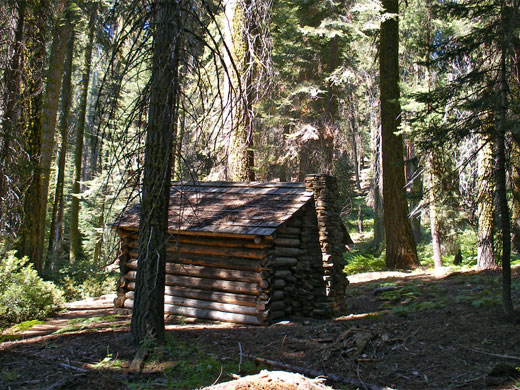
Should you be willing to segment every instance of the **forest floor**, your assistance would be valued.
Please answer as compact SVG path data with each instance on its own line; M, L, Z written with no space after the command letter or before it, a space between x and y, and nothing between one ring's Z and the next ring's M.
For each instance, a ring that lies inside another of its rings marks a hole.
M167 325L167 344L148 353L140 375L128 371L137 350L128 339L129 316L113 314L111 296L68 304L68 311L30 329L13 328L2 336L4 340L0 345L0 389L192 389L230 380L230 374L255 374L264 369L294 371L300 368L317 372L335 379L326 384L335 389L520 389L520 326L504 321L500 304L501 279L498 271L460 273L438 276L427 274L396 274L382 273L352 276L348 292L348 314L331 320L321 320L297 318L267 327L261 327L195 322L182 319ZM305 388L294 384L282 386L270 381L256 387L248 385L229 387L235 389L264 389L275 390ZM520 301L520 268L513 271L513 296L518 310ZM267 359L287 365L253 364L252 357Z

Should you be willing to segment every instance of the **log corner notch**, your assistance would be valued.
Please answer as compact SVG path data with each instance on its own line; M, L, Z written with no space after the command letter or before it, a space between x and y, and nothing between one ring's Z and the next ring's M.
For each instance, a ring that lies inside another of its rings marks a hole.
M307 191L312 191L314 195L315 207L319 232L319 238L326 284L326 295L331 301L333 314L343 309L345 305L345 291L349 283L343 272L346 262L344 258L345 246L353 243L340 216L342 207L339 201L339 192L336 178L326 174L312 174L305 177L305 183Z
M304 183L259 183L213 182L173 183L169 209L169 238L166 270L165 313L228 322L262 325L294 315L318 317L330 317L343 308L345 300L345 291L348 281L343 274L343 254L348 233L340 219L336 178L326 175L309 175ZM121 274L115 306L121 309L132 309L137 265L138 229L139 204L120 216L114 226L121 238L119 258Z

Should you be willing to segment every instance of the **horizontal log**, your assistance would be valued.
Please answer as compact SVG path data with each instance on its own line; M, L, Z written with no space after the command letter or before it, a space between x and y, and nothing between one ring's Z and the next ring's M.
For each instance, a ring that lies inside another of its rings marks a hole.
M286 287L286 282L282 279L276 279L273 284L273 289L277 290L278 289L284 289L282 288Z
M275 311L285 311L286 307L284 301L275 301L274 303L273 301L270 307L270 310Z
M215 310L201 309L189 307L177 306L165 303L164 308L165 313L173 314L204 319L236 323L256 325L262 325L262 323L256 316L247 314L223 312ZM132 309L134 301L129 299L124 301L125 308Z
M165 304L179 306L197 308L195 309L215 310L225 312L240 314L247 314L256 316L256 307L245 306L215 302L193 299L186 298L182 298L166 295L165 298Z
M267 256L267 251L264 249L247 248L243 249L239 248L233 248L222 246L215 246L195 245L178 243L179 245L170 242L166 250L170 252L182 254L188 253L191 254L215 256L236 257L256 259L262 259ZM128 243L129 248L138 249L138 240L134 240Z
M204 256L188 254L182 254L180 255L172 253L167 253L167 262L188 264L205 266L208 267L214 267L226 269L234 269L239 270L259 272L263 270L262 261L253 259L243 258L232 258L221 256ZM128 253L133 260L137 259L138 255L137 251L132 251Z
M173 314L181 315L203 319L244 324L255 325L262 325L262 324L256 315L251 315L239 313L234 313L222 312L214 310L209 310L178 306L166 304L165 307L165 312Z
M249 240L253 240L259 236L266 240L270 240L273 238L270 234L259 234L260 229L253 234L244 234L233 232L220 232L199 230L195 230L191 231L185 230L173 229L169 226L168 233L171 235L180 235L195 236L216 237L237 238ZM136 232L138 231L138 227L137 223L131 224L124 223L124 224L115 227L118 234L122 231L131 231ZM267 230L270 231L273 229L265 229L267 233Z
M166 275L166 284L172 286L178 286L191 287L205 290L226 292L237 293L241 293L249 295L257 295L260 290L257 283L252 283L244 282L221 280L208 279L202 278Z
M282 300L285 298L285 295L283 291L281 290L277 290L279 291L274 291L272 294L272 299L273 301Z
M241 239L216 236L218 237L196 236L179 234L181 235L171 235L169 239L169 243L177 243L198 245L211 246L211 245L229 247L250 248L263 249L273 245L273 240L261 236L257 236L252 239ZM138 232L133 232L127 231L120 234L128 243L132 240L138 242Z
M234 293L239 293L256 296L261 291L257 283L244 282L213 279L174 275L166 274L165 285L175 287L181 286L186 287L191 287L203 290L227 292ZM124 277L131 282L135 282L136 271L130 271Z
M171 275L192 276L206 278L241 281L248 282L255 282L260 283L262 280L261 276L258 272L237 270L223 269L196 265L172 263L167 262L165 269L166 273ZM132 261L127 263L128 268L132 270L137 270L137 260Z
M297 265L298 261L298 259L291 257L277 257L274 261L274 262L275 267L289 267Z
M216 246L230 247L247 248L263 249L267 247L272 245L272 240L266 240L261 237L256 237L253 241L248 240L244 240L227 238L219 238L221 237L212 238L189 236L178 235L170 238L169 241L171 243L177 243L198 245L211 246L211 245Z
M279 319L284 318L286 315L285 311L271 311L270 313L270 317L271 321Z
M302 251L298 248L292 248L276 246L275 251L275 252L277 256L288 257L298 257L301 253Z
M202 300L246 306L255 307L257 299L255 296L240 294L226 293L193 289L194 288L165 286L165 295L175 296L181 298L189 298ZM125 295L127 298L134 299L134 289L128 291Z
M279 238L282 236L300 236L301 232L301 231L300 227L296 227L286 226L278 230L277 234L277 238Z
M290 277L292 273L290 270L279 270L274 273L275 278L278 278L287 280L287 277Z
M300 240L296 238L282 237L278 236L274 241L276 246L299 248L300 244L301 244Z
M290 227L298 227L302 226L302 221L301 214L297 213L300 215L296 215L296 214L289 219L289 220L285 222L285 226Z

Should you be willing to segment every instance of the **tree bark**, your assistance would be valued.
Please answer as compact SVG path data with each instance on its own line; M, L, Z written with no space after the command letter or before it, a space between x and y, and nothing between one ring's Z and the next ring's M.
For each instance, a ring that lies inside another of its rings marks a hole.
M46 52L46 36L47 16L46 12L48 8L47 2L42 0L28 8L26 20L28 27L27 39L25 45L31 52L25 73L26 77L28 102L27 123L24 148L28 158L31 171L27 180L28 184L23 201L23 215L17 243L18 257L28 256L38 273L42 273L43 248L41 219L44 212L41 208L41 173L40 169L41 147L41 119L43 103L43 80Z
M89 33L85 50L85 59L81 85L81 91L76 129L75 161L74 168L74 173L72 189L71 219L70 234L70 262L73 263L77 261L80 255L81 247L79 226L80 194L80 186L83 156L84 134L85 130L88 98L89 85L92 61L93 44L96 24L97 12L98 3L92 3L89 18Z
M360 169L358 155L357 129L356 122L354 105L352 101L353 97L353 94L351 94L349 106L350 114L351 129L352 145L353 157L354 169L356 185L356 189L361 192Z
M408 189L409 199L409 206L412 213L411 220L411 225L414 238L416 243L420 242L422 238L421 225L421 213L415 210L420 204L422 197L422 183L421 178L418 174L419 165L417 156L415 154L415 149L413 141L410 139L406 139L406 181Z
M509 37L510 31L505 13L511 11L504 0L501 0L500 57L499 90L498 122L496 128L496 151L495 164L496 186L498 205L502 236L502 304L504 312L507 317L512 318L515 314L512 302L511 291L511 237L510 212L507 198L506 177L506 153L505 142L507 129L508 99L507 63L506 63L510 45L510 41ZM518 3L513 13L513 19L518 16Z
M5 91L2 97L3 102L2 133L0 156L0 200L4 203L1 210L5 213L8 207L5 203L6 195L9 185L6 180L7 176L7 166L11 165L10 151L12 139L19 131L20 109L22 100L21 93L22 57L25 20L25 2L19 2L17 12L18 16L14 36L13 54L9 62L9 66L4 72Z
M431 236L434 266L437 269L442 268L442 258L441 245L439 231L438 208L438 186L440 186L438 179L440 174L437 159L435 153L438 152L434 150L429 153L428 159L429 171L429 211ZM428 94L427 111L430 116L432 109L430 100L432 85L431 60L431 53L430 46L432 43L431 29L432 11L431 0L428 0L427 5L427 27L426 25L427 43L428 47L426 55L427 64L426 65L426 78ZM427 126L431 126L429 122Z
M41 118L41 147L40 170L40 222L41 226L40 233L40 245L43 249L44 241L49 184L51 165L55 143L55 132L59 102L63 73L65 54L67 43L71 30L71 24L64 21L69 1L66 0L59 3L59 16L56 21L51 49L46 87Z
M66 155L68 146L68 137L69 133L68 128L68 122L71 104L72 104L72 66L74 54L75 36L72 26L69 26L71 30L67 44L66 56L63 74L61 98L60 115L58 125L58 129L60 133L61 143L58 157L56 185L51 220L50 231L49 235L48 256L46 267L47 272L52 271L54 258L61 246L63 231L63 222L64 200L63 193L64 191ZM70 25L70 16L67 22Z
M396 134L399 129L401 112L400 103L398 51L399 47L398 0L382 0L386 18L381 24L380 43L379 51L380 67L381 130L383 174L383 200L386 240L386 266L392 269L400 269L413 268L419 265L415 242L408 214L408 206L406 202L402 135Z
M170 180L172 167L173 129L176 122L175 115L177 111L175 106L177 101L179 52L181 39L182 19L180 4L173 1L158 1L154 2L155 12L155 24L152 74L151 78L150 101L145 149L144 173L139 231L139 255L134 306L132 314L131 329L131 336L136 343L141 343L148 339L164 340L164 298L166 245L168 241L167 225L168 221L168 209L170 193Z
M513 197L512 202L512 248L516 253L520 253L520 143L513 142L512 148L513 146L512 157L513 163L511 164L513 172L512 173L512 193Z
M381 181L381 139L379 130L374 128L372 136L373 147L372 166L373 177L371 187L373 200L374 220L374 235L372 245L377 248L384 241L384 220L382 212Z
M239 96L229 96L228 103L234 104L230 115L231 123L228 166L231 179L235 181L255 181L254 135L255 131L254 114L255 105L262 92L260 84L262 77L264 63L258 64L263 61L260 44L262 39L268 39L260 23L265 22L268 7L259 0L233 0L226 3L226 15L231 24L227 30L228 35L225 39L231 52L227 62L234 68L227 71L233 74L234 83L237 88ZM228 92L232 92L228 85Z
M439 184L437 179L438 175L437 164L434 152L431 152L429 158L429 174L430 178L429 199L430 226L431 232L432 245L434 265L436 269L440 269L442 266L442 260L441 247L438 226L438 221L437 206L438 200L437 193Z
M478 154L478 192L479 196L478 203L478 233L477 266L478 269L492 269L497 267L494 251L493 228L495 223L494 216L495 211L494 202L495 185L493 183L493 147L491 137L483 135L481 141L481 148Z

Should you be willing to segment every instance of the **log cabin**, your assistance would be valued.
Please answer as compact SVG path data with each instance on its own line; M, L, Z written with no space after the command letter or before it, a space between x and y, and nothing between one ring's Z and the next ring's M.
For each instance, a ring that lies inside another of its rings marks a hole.
M208 182L172 183L169 211L169 235L164 309L167 314L243 324L266 325L292 316L317 317L330 317L338 313L345 305L345 290L349 282L343 273L346 245L353 244L341 220L336 177L322 174L308 175L303 183L266 183ZM120 237L119 261L121 273L115 307L132 310L138 257L139 204L120 216L114 226Z

